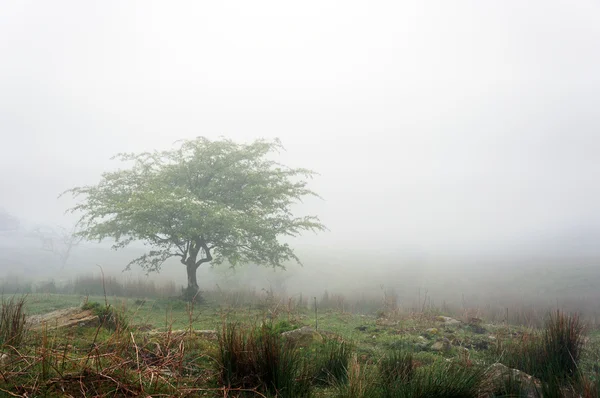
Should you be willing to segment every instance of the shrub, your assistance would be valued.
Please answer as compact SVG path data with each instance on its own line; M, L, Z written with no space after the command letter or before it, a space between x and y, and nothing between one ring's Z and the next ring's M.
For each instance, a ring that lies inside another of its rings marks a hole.
M18 298L12 297L8 300L2 299L0 317L0 344L4 345L17 346L22 342L25 333L27 329L26 320L26 315L24 311L24 307L26 299L25 296Z

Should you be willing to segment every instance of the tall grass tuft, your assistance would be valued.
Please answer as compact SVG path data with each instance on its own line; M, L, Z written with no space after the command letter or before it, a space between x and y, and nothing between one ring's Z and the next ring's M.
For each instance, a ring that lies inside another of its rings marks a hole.
M218 364L219 382L228 388L243 391L257 391L263 394L268 394L283 398L290 397L308 397L311 393L311 377L308 366L303 355L291 341L285 339L266 325L257 328L245 329L236 324L224 324L219 339Z
M578 366L582 356L585 328L579 317L575 315L570 315L557 311L551 313L541 334L526 335L518 342L508 346L501 361L511 368L516 368L538 378L544 383L542 388L551 390L559 388L555 386L569 386L577 383L580 376Z
M407 383L399 385L390 397L407 398L424 398L428 397L451 398L476 398L480 396L481 388L484 381L485 373L484 368L474 367L468 367L457 364L442 362L437 362L429 366L418 369Z
M82 307L83 310L90 310L95 315L97 315L100 321L101 325L110 330L124 330L129 328L129 322L123 311L116 309L110 305L103 305L97 302L87 302Z
M328 339L316 353L314 360L315 366L315 380L318 384L325 385L335 385L341 383L346 383L348 380L348 368L352 351L352 347L349 343L335 339Z
M415 373L415 368L412 355L411 353L406 353L398 350L394 350L389 352L382 358L378 364L379 375L380 379L381 397L394 397L397 390L402 388L402 386L408 384L412 379Z
M3 298L1 303L0 324L0 342L3 346L8 345L15 347L21 344L27 329L26 320L26 315L24 309L26 297L15 298L14 296L7 300Z
M583 324L577 315L568 315L558 310L551 314L544 330L542 342L544 352L548 365L550 366L554 376L560 379L573 379L578 377L578 365L582 356L583 346L583 341L585 329Z
M377 384L376 375L373 371L373 368L367 364L361 364L358 359L355 353L350 360L347 371L347 383L337 383L335 398L378 398L381 396L375 387Z

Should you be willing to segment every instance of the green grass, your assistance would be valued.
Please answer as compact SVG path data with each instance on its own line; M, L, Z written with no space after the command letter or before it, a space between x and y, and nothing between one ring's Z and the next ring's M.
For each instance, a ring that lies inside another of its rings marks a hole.
M255 301L249 305L227 306L207 294L207 302L193 305L178 300L107 297L108 304L128 321L123 330L91 327L75 327L67 330L33 332L28 335L19 354L11 353L11 361L0 366L4 379L0 379L0 389L32 396L61 396L56 392L62 389L76 395L77 380L86 380L83 387L87 395L135 395L198 396L235 396L251 390L261 391L266 397L292 391L295 396L336 397L366 397L471 396L481 380L481 371L496 361L533 372L521 355L510 358L512 350L527 350L527 336L535 334L543 341L544 331L500 324L481 324L486 333L477 333L467 325L445 326L435 316L440 314L430 309L427 314L406 314L378 320L377 316L344 313L333 310L319 311L318 324L324 343L315 342L309 347L287 347L280 333L299 327L315 325L314 312L306 308L287 309ZM600 381L600 331L591 330L576 367L566 371L568 375L578 374L580 381L573 388L592 391ZM31 315L88 303L89 308L100 313L106 308L105 298L46 294L28 296L24 309ZM564 358L559 349L577 328L564 319L553 329L548 329L546 345ZM217 330L228 347L220 345L218 341L170 331L191 329ZM445 352L433 351L430 345L442 337L451 342L452 348ZM237 335L223 335L223 325L237 325ZM249 352L243 360L227 359L231 352ZM243 376L250 368L260 379L244 380ZM310 379L310 386L296 390L291 386ZM149 327L164 334L147 333Z

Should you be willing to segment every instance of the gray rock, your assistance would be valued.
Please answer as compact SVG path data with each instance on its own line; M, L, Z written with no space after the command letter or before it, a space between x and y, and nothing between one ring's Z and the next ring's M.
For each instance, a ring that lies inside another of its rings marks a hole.
M430 335L434 335L439 334L439 330L436 328L429 328L425 330L426 334Z
M1 354L0 355L0 365L6 365L10 360L9 354L3 353Z
M513 389L517 384L519 389L518 393L520 397L531 398L539 398L542 396L537 392L540 390L541 384L539 380L534 377L516 369L512 369L500 363L495 363L487 369L487 384L485 388L491 396L496 396L492 394L505 393L517 393L517 391L506 391L506 386L512 386Z
M84 327L84 326L91 327L97 326L99 323L99 317L93 314L92 310L84 310L79 307L71 307L40 315L34 315L27 317L26 322L29 327L34 330L40 330L46 327L49 329L66 328L75 326Z
M437 341L430 346L431 351L445 352L449 351L451 347L450 341L448 339L444 338L444 339Z
M460 324L461 322L453 318L444 316L439 316L437 317L438 321L444 322L442 323L447 326L456 325Z
M288 339L301 346L307 346L315 342L323 342L323 337L319 333L309 326L305 326L298 329L293 330L282 333L282 336Z

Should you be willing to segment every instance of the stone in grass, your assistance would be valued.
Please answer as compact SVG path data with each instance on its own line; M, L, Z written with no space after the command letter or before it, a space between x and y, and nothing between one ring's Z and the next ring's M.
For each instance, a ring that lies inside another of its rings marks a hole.
M534 398L540 397L538 392L541 388L541 383L538 379L519 370L510 368L500 363L495 363L488 368L486 380L488 385L485 387L493 393L504 392L503 389L510 385L519 385L519 393L521 397Z
M478 324L470 324L467 326L470 331L476 334L483 334L487 333L487 330L482 326Z
M419 348L421 350L427 350L429 346L429 340L422 336L418 336L418 340L415 344L415 346Z
M398 321L391 320L386 318L380 318L376 320L376 325L381 326L388 327L392 327L398 325Z
M300 346L308 346L315 342L323 342L323 338L320 333L319 333L309 326L304 326L300 328L282 333L282 336Z
M430 350L435 351L441 352L445 352L449 351L451 347L451 343L448 339L444 338L444 339L439 340L434 343L430 346Z
M461 323L461 322L453 318L444 316L439 316L438 315L437 320L443 322L444 325L448 326L457 325Z
M6 365L10 360L10 359L9 355L5 353L1 353L0 356L0 365Z
M67 328L76 326L81 327L96 327L99 323L99 317L90 310L84 310L79 307L73 307L69 308L63 309L40 315L34 315L27 317L26 322L29 327L33 330L42 330L45 326L49 329Z

